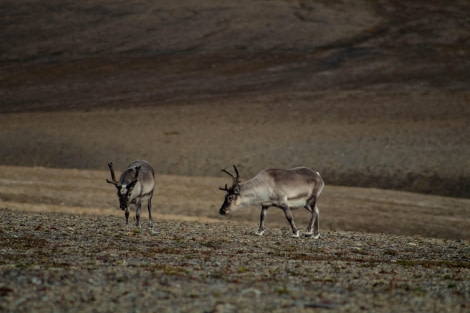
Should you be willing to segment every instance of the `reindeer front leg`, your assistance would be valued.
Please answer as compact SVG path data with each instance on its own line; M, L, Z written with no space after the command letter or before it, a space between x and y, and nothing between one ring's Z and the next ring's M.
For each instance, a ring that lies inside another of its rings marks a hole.
M141 200L137 200L139 201L136 201L136 223L135 225L140 228L141 228L140 216L141 214L141 202L142 204Z
M125 211L126 227L129 227L128 221L129 217L129 207L126 207Z
M295 225L293 217L290 208L286 205L281 206L281 210L282 208L286 217L286 218L290 224L293 232L292 238L298 238L299 236L299 232Z
M266 206L262 206L261 212L260 215L260 225L258 230L255 234L259 236L262 236L266 230L264 226L266 216L268 207Z

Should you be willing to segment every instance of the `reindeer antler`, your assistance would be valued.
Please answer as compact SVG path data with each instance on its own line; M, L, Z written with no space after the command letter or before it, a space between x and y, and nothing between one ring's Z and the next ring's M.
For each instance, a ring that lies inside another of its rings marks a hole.
M118 180L117 182L116 180L113 168L113 164L114 163L110 162L109 161L108 166L110 170L112 181L111 181L108 179L106 179L107 183L114 184L116 186L120 185L119 184Z
M233 178L235 178L234 175L225 169L222 169L221 171L227 174Z
M233 166L234 170L235 170L237 182L238 184L240 182L239 177L239 173L237 168L234 164Z
M237 186L238 186L240 182L239 178L239 174L238 170L235 165L233 165L234 171L235 169L236 176L235 176L231 173L225 169L222 169L221 171L229 175L233 179L232 181L232 185L231 189L233 189ZM226 191L230 191L231 190L227 187L227 183L224 188L219 187L220 190Z
M220 190L225 191L230 191L230 190L227 185L226 183L225 186L226 187L221 188L223 187L219 187Z

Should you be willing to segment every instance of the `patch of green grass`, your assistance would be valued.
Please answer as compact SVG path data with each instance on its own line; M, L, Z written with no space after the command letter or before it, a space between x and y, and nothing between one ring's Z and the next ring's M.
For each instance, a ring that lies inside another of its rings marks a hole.
M216 241L210 240L208 241L202 242L201 245L209 248L215 249L219 249L221 247L221 243Z
M360 267L367 268L371 268L376 266L376 263L372 262L365 262L361 264L360 263Z
M277 289L276 293L279 295L286 295L290 294L290 291L284 286L282 287L281 287L278 289Z
M383 254L388 255L394 256L398 255L398 252L395 250L388 249L384 251Z
M357 249L356 249L351 252L362 255L369 255L370 253L366 251Z
M180 249L169 247L156 247L152 249L151 248L151 253L156 254L173 254L177 255L182 254L183 250L184 249Z
M173 239L178 243L184 243L185 239L185 237L181 236L175 236Z
M176 275L181 276L181 275L185 276L191 273L190 272L190 271L185 268L177 266L173 266L164 264L159 265L155 266L156 269L167 275Z
M328 278L314 278L311 280L317 282L330 283L337 283L338 281L338 279L330 277Z
M223 273L217 272L213 272L215 273L211 273L209 276L212 278L217 279L221 279L225 278L225 275Z
M421 297L426 295L426 291L423 289L417 286L409 286L407 285L403 287L403 289L412 293L416 296L420 296Z
M410 259L399 259L401 260L397 260L397 264L398 264L405 267L412 267L420 265L423 265L423 261L414 260Z

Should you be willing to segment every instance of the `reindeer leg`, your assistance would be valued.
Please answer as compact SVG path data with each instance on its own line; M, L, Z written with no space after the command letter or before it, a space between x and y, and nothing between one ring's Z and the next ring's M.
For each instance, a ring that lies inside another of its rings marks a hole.
M267 209L270 208L266 206L262 206L260 217L260 225L258 230L255 234L255 235L262 236L264 233L266 229L265 230L264 224L267 212Z
M314 239L318 239L320 237L319 230L319 209L317 205L316 204L316 199L314 198L308 202L305 208L312 213L312 216L308 227L305 236L308 237L314 236Z
M319 207L315 204L314 208L314 212L316 216L314 224L314 232L313 237L314 239L318 239L320 237L319 226Z
M315 218L314 212L312 208L308 202L305 207L305 209L309 211L312 215L308 226L305 235L307 237L311 237L313 234L313 226Z
M290 224L293 232L292 238L298 238L299 236L299 232L295 225L291 210L290 209L287 205L283 205L285 206L281 206L281 210L282 208L286 217L286 218Z
M125 212L126 223L126 227L129 227L128 221L129 217L129 207L126 207Z
M151 205L152 195L148 200L148 209L149 219L148 226L149 228L153 228L152 222L151 209Z
M136 203L136 223L135 225L140 228L141 228L140 216L141 210L141 200L138 200Z

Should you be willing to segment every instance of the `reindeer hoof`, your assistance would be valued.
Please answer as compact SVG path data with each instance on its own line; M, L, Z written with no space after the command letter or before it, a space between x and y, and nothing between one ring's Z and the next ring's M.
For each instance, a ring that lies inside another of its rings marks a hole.
M305 237L312 237L313 235L313 231L308 231L305 233Z
M300 237L299 232L298 230L297 232L292 235L291 238L299 238Z
M264 234L265 230L260 230L262 231L258 230L255 234L257 236L262 236Z
M319 239L320 238L320 234L316 234L318 235L314 235L313 238L314 239Z

